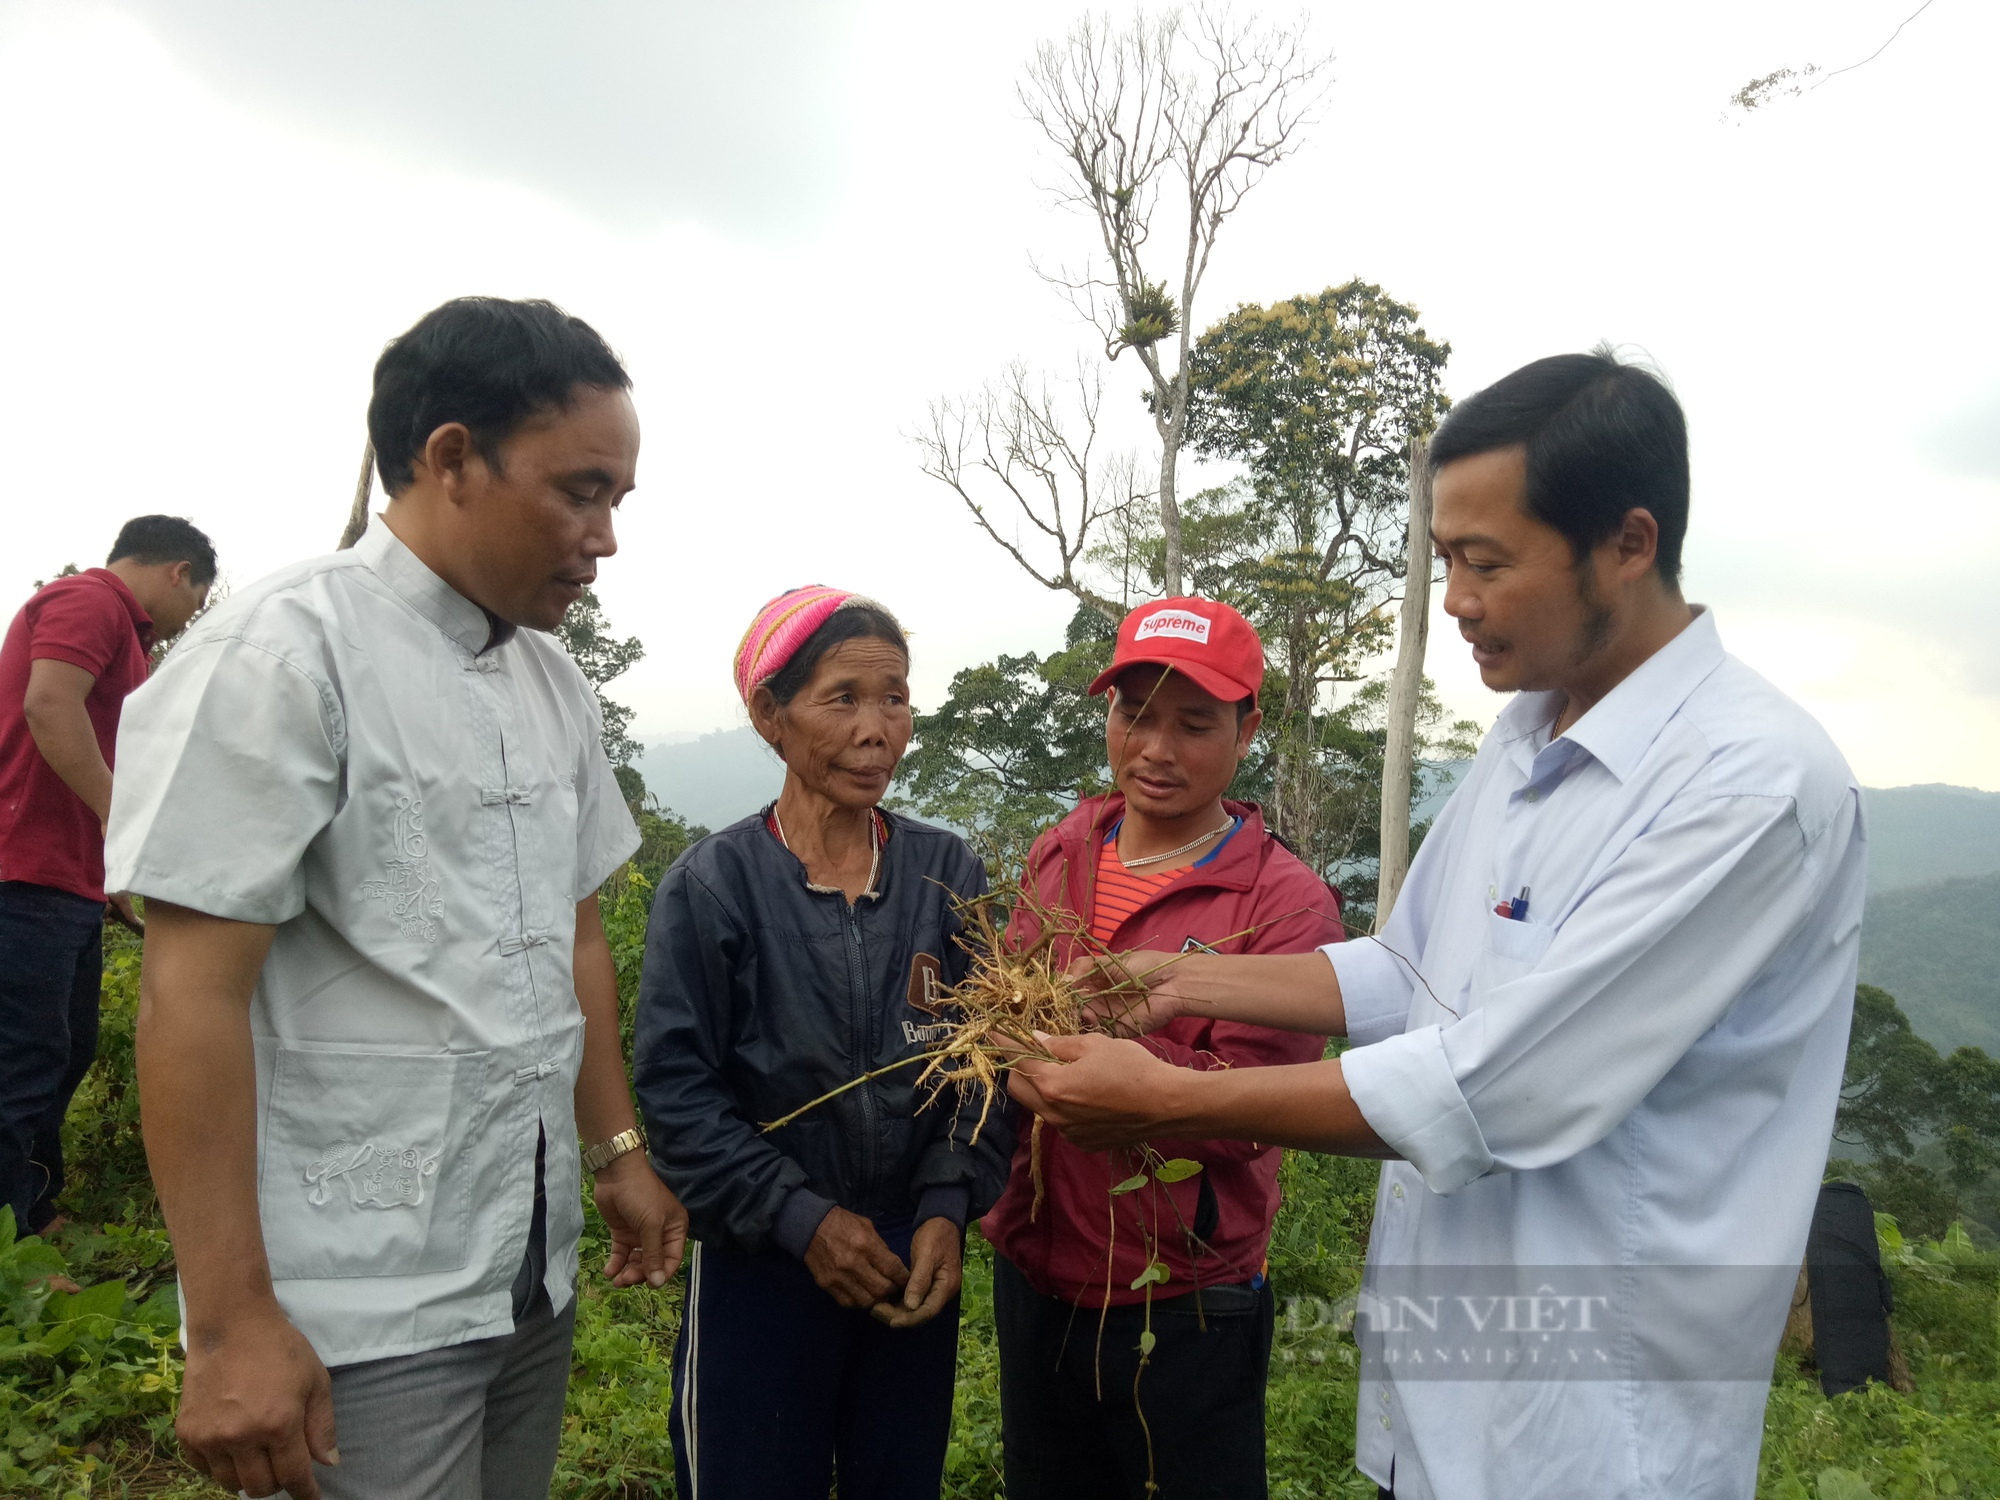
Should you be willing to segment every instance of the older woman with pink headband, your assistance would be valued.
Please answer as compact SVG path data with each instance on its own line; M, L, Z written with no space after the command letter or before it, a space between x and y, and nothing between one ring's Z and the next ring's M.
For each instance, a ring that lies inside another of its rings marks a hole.
M680 1494L705 1500L825 1500L837 1476L841 1500L936 1500L952 1414L963 1224L992 1204L1007 1179L1012 1130L949 1096L926 1108L914 1064L944 1030L938 997L969 965L953 900L985 892L983 868L957 836L879 808L912 732L906 635L882 604L846 591L814 585L780 594L756 614L734 657L735 684L757 729L785 763L784 787L773 805L695 845L664 877L652 910L638 1009L633 1073L657 1171L687 1206L694 1242L675 1362L673 1433ZM761 1127L870 1072L888 1070L772 1132Z

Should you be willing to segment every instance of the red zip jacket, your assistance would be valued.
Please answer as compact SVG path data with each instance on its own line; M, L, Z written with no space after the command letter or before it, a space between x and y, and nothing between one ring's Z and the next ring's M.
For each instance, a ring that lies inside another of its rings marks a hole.
M1111 1305L1139 1303L1146 1295L1130 1285L1146 1266L1149 1237L1171 1278L1152 1292L1157 1300L1212 1285L1248 1282L1261 1274L1279 1201L1280 1149L1235 1141L1152 1141L1161 1157L1197 1159L1205 1169L1192 1179L1111 1197L1108 1189L1141 1168L1136 1152L1084 1154L1049 1126L1040 1132L1045 1198L1031 1221L1030 1119L1022 1119L1007 1189L980 1225L987 1238L1041 1294L1092 1308ZM1191 939L1223 953L1298 953L1342 938L1339 896L1268 832L1256 805L1227 802L1224 809L1245 821L1209 863L1184 871L1116 929L1109 946L1115 951L1142 948L1181 951ZM1044 906L1088 916L1099 844L1124 814L1124 798L1116 793L1086 801L1033 845L1026 880ZM1304 1063L1322 1057L1326 1039L1232 1022L1183 1017L1142 1039L1151 1050L1176 1065L1201 1069ZM1018 910L1008 940L1024 947L1040 936L1037 918ZM1074 939L1060 939L1065 960L1081 950Z

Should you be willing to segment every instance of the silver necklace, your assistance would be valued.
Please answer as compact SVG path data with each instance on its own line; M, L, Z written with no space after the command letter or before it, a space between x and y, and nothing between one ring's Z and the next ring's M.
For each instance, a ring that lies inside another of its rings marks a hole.
M869 824L871 835L871 867L862 896L874 896L880 861L880 828L875 810L871 808L869 812ZM771 814L773 823L782 846L792 853L774 802ZM832 891L838 888L815 885L809 879L808 884L813 890Z
M1232 815L1225 823L1213 830L1177 848L1164 853L1128 861L1119 855L1121 865L1128 870L1162 862L1190 852L1212 839L1229 831L1236 822Z

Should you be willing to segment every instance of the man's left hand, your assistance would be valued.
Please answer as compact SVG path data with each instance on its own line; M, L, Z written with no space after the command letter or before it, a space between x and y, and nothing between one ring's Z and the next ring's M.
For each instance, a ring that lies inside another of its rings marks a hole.
M892 1328L913 1328L932 1320L959 1292L962 1280L962 1233L957 1225L947 1218L929 1218L916 1228L912 1241L909 1278L899 1302L883 1301L870 1310L873 1317Z
M1008 1089L1013 1100L1055 1125L1071 1143L1086 1151L1109 1150L1133 1145L1153 1135L1170 1134L1172 1099L1186 1077L1186 1070L1175 1068L1136 1042L1095 1035L1048 1037L1044 1043L1060 1062L1025 1056L1011 1064Z
M145 931L144 923L136 912L131 894L121 892L108 895L107 902L110 916L134 933L143 936Z
M683 1206L654 1172L643 1150L632 1150L594 1175L593 1200L612 1237L613 1245L605 1270L614 1287L629 1287L644 1281L656 1288L663 1287L681 1264L688 1233L688 1216Z

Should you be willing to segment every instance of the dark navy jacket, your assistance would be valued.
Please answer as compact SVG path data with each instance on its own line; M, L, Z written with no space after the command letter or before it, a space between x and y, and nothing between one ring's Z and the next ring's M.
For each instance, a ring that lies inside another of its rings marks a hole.
M927 995L961 980L969 965L950 897L980 895L988 888L982 866L962 841L948 832L891 813L875 893L850 906L840 893L812 889L802 863L779 843L759 813L696 843L664 876L652 908L636 1020L634 1082L656 1169L688 1209L694 1238L752 1252L774 1243L801 1256L832 1204L886 1224L943 1215L960 1223L987 1210L1005 1185L1014 1138L997 1100L976 1145L969 1144L980 1106L948 1089L927 1109L916 1063L851 1090L767 1135L759 1127L868 1071L918 1054L938 1038L940 1017L922 1008Z

